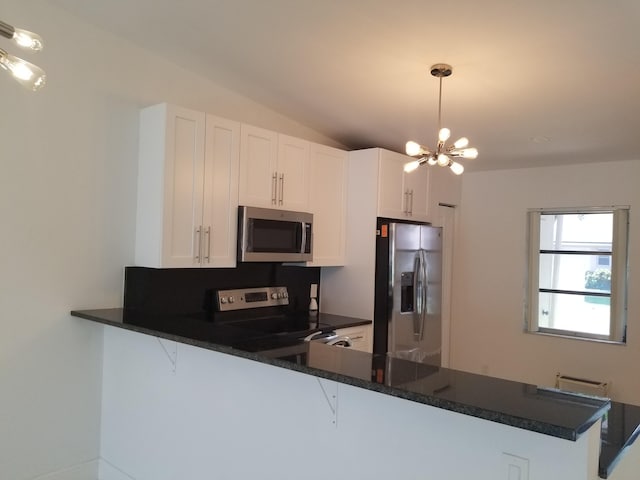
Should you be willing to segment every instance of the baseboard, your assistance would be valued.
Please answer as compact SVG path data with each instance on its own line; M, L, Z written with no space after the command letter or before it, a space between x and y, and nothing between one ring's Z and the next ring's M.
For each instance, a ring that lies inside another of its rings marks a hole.
M34 478L31 480L98 480L99 464L98 458L90 461L75 465L53 472L48 473Z
M99 463L99 467L98 480L135 480L135 478L129 475L115 466L107 460L100 458Z

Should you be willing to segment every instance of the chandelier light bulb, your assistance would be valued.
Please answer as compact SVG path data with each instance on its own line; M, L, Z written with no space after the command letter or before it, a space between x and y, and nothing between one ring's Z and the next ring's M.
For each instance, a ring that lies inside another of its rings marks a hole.
M428 157L427 162L429 165L433 166L437 164L437 162L436 158L432 155Z
M422 149L422 147L417 143L413 141L408 141L405 146L406 154L410 156L415 156L421 153Z
M0 48L0 67L10 72L17 81L28 89L35 91L44 86L46 78L45 72L39 67L19 58L9 54Z
M450 134L451 134L450 130L447 128L441 128L438 135L439 139L439 141L444 142L450 138Z
M43 49L43 43L42 38L38 35L34 33L23 29L15 28L14 30L13 39L16 44L23 48L38 52Z
M461 137L453 144L455 149L461 149L465 147L469 144L469 142L468 138L464 137Z
M404 171L408 173L409 173L417 169L420 165L420 161L419 160L416 160L409 162L404 165Z
M439 154L437 158L437 164L440 166L445 166L449 165L450 161L450 159L447 155L443 154Z
M475 148L466 148L461 150L460 151L460 156L466 159L473 159L477 158L478 154L478 150Z
M451 171L455 174L457 175L461 175L464 171L464 169L463 165L462 165L457 162L453 161L450 166Z

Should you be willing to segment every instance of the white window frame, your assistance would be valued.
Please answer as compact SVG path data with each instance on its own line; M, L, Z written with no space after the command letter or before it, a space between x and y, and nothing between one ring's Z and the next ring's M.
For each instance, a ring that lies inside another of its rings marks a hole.
M526 300L525 307L525 331L533 333L626 344L627 296L629 212L629 206L611 206L607 207L559 208L528 209L528 255ZM544 214L563 214L600 213L613 213L613 228L611 260L610 332L608 336L576 331L570 331L544 327L540 327L538 323L539 295L540 291L539 278L540 252L540 217Z

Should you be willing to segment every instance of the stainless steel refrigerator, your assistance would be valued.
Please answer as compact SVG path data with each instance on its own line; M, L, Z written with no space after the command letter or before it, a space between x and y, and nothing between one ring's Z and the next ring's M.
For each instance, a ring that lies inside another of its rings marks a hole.
M409 223L379 218L378 223L376 251L376 284L374 322L374 353L384 353L399 358L441 366L442 327L441 314L442 282L442 229L423 224Z

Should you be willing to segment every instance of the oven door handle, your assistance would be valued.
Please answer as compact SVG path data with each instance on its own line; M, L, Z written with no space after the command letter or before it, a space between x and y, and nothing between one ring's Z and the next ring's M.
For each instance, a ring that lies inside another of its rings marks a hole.
M316 336L324 334L323 333L322 331L318 331L310 334L303 339L304 342L308 342L313 341Z
M352 342L349 336L339 335L332 339L325 344L329 345L333 345L336 346L345 347L347 348L352 346Z

